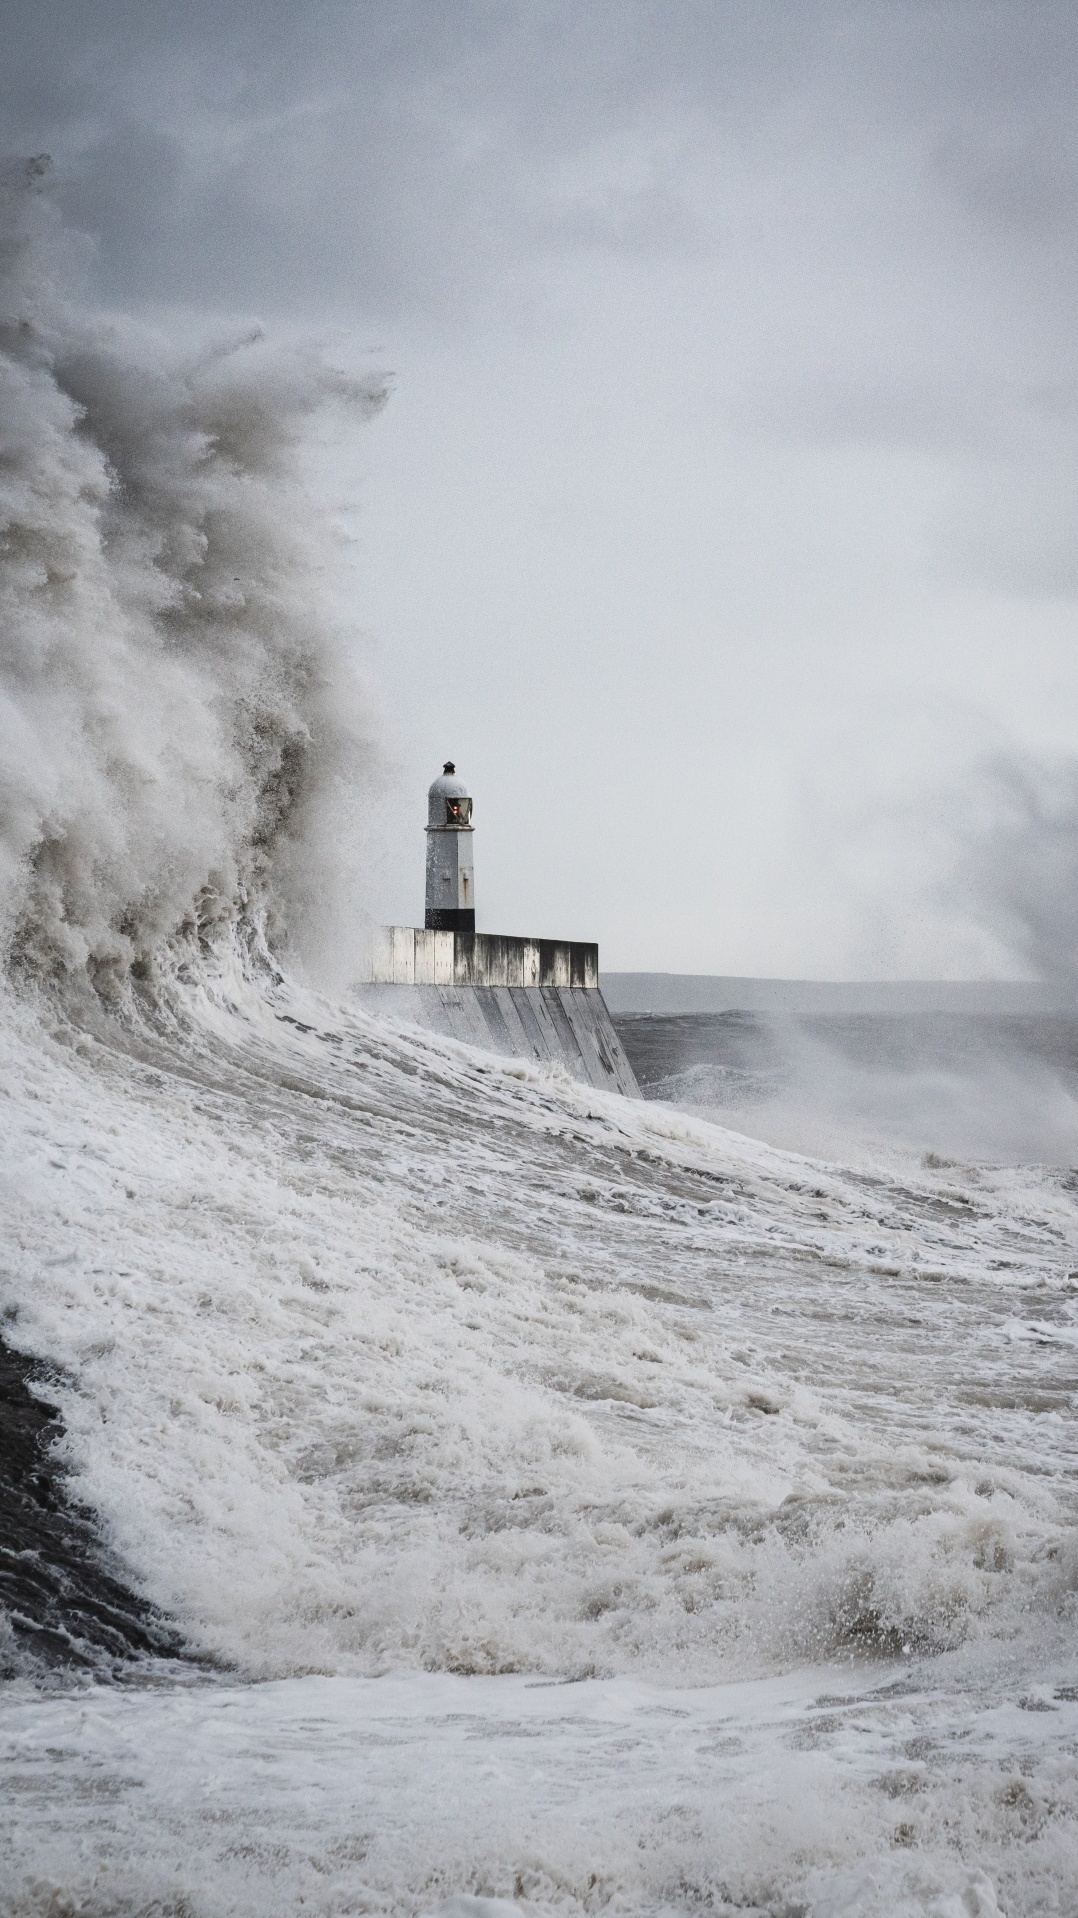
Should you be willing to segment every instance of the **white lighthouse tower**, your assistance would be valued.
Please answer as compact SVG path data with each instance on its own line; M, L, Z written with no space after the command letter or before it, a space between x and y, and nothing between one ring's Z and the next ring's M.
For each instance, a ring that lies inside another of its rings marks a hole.
M474 883L472 844L472 800L464 783L457 777L454 762L447 761L442 774L430 786L428 795L425 924L427 930L475 933Z
M592 942L475 932L472 799L450 760L428 792L425 925L381 927L372 941L369 977L355 987L367 1004L471 1046L529 1060L556 1061L582 1083L639 1098L639 1088L599 989L598 946Z

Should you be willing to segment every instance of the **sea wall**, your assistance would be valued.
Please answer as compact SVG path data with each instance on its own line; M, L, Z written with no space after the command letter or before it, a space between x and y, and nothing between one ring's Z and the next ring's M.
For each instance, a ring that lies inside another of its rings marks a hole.
M563 987L599 989L598 945L588 942L551 940L395 926L379 928L374 940L370 978L375 983L406 985L439 985L508 987Z
M383 928L375 944L369 978L355 987L355 994L370 1010L408 1021L482 1049L510 1056L560 1062L578 1081L639 1098L635 1077L599 990L598 949L594 944L396 927Z

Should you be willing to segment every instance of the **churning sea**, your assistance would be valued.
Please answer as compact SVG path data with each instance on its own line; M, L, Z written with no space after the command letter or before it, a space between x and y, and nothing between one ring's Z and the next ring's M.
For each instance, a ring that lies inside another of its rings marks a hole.
M758 1134L802 1124L807 1065L786 1036L745 1019L620 1022L650 1097L637 1103L581 1088L556 1069L481 1056L244 969L214 966L118 1017L50 1015L46 1002L7 1004L4 1307L12 1347L42 1361L36 1391L60 1412L67 1480L135 1600L180 1635L182 1656L117 1651L73 1598L65 1618L78 1668L13 1621L0 1738L5 1911L218 1914L691 1912L959 1917L1072 1911L1078 1903L1078 1694L1074 1391L1078 1353L1078 1179L1063 1161L942 1150L897 1113L887 1077L923 1071L924 1038L845 1023L810 1042L883 1089L861 1139L833 1080L828 1123L843 1147L811 1155ZM1053 1072L1052 1038L1021 1040Z
M0 1591L0 1910L6 1918L541 1918L1069 1918L1078 1908L1077 1145L1071 1028L907 1027L742 1018L621 1024L649 1097L635 1101L582 1088L556 1067L497 1058L370 1016L344 990L373 887L371 826L384 780L330 502L315 495L312 442L354 427L385 395L306 345L249 330L171 342L135 320L81 311L64 292L68 255L32 164L0 194Z

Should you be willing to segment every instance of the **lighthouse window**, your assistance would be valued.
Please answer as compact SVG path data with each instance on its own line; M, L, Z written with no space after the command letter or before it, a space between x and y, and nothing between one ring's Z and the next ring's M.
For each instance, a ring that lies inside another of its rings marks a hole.
M446 814L447 824L452 825L466 826L470 824L472 808L472 798L446 798Z

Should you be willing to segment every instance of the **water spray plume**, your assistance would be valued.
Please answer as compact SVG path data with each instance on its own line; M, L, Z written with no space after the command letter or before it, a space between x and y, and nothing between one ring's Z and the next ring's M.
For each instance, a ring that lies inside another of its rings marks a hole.
M25 972L82 976L113 997L131 975L151 970L170 940L196 941L226 921L271 946L298 944L330 907L335 888L327 872L369 749L366 713L323 602L333 535L303 496L300 447L313 416L329 404L366 417L385 401L384 383L342 374L311 349L276 349L249 327L232 340L182 352L131 320L86 317L55 289L64 243L44 188L44 161L9 170L0 201L0 602L2 608L0 918L8 960Z

